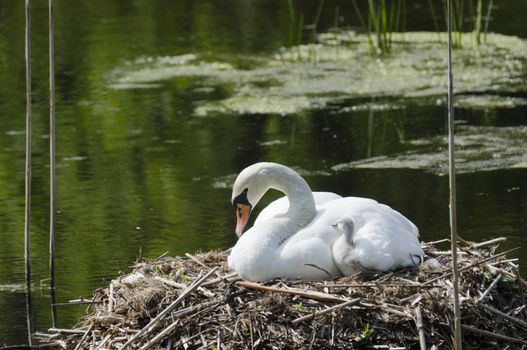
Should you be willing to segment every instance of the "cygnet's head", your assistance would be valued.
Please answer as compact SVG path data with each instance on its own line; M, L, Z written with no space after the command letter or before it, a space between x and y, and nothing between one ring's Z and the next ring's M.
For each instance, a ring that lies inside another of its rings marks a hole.
M352 243L353 239L353 234L355 229L355 225L353 219L348 216L344 216L346 217L342 217L334 224L333 225L334 227L345 235L349 244L354 244Z

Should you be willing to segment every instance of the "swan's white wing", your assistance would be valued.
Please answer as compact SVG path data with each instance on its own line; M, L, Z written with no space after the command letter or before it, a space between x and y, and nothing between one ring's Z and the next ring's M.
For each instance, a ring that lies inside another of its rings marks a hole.
M286 213L289 207L289 202L286 196L284 196L272 202L260 212L254 223L254 227L255 226L268 219L278 215ZM335 193L327 192L313 192L313 194L316 206L318 207L328 202L333 200L343 198Z
M416 226L401 214L388 206L367 198L349 197L328 202L321 207L325 209L324 222L338 221L339 218L347 216L352 217L354 222L353 243L352 247L343 239L337 239L334 244L333 249L334 258L337 266L351 262L355 265L350 268L355 269L359 266L365 270L386 271L419 263L420 259L414 256L424 256L418 237L418 230Z

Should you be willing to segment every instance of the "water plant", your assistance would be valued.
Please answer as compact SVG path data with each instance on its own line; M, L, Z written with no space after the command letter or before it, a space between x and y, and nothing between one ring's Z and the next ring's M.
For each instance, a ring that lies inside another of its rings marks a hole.
M483 44L486 40L491 13L493 6L493 0L489 0L486 11L486 15L483 17L483 0L478 0L474 26L474 31L476 42L479 46L483 41ZM482 27L484 35L482 41L481 37Z
M453 0L452 15L451 25L452 31L452 47L456 49L462 48L462 41L464 13L464 0ZM447 5L447 1L443 0L443 10L445 22L446 24L448 16Z
M367 23L365 22L360 10L355 0L351 0L358 19L365 28L368 36L368 42L373 52L381 53L382 54L390 52L393 40L392 37L392 33L395 32L400 31L402 9L406 7L405 0L394 0L390 1L384 0L368 0L368 12ZM372 39L373 33L375 37L375 41Z
M324 4L324 0L319 0L313 23L304 26L304 13L297 14L292 0L288 0L289 23L289 47L296 51L296 59L293 54L289 56L293 60L302 61L303 59L301 47L303 44L303 30L309 30L310 35L307 43L316 43L318 26ZM307 58L310 61L316 61L317 57L317 53L314 47L310 47L308 51Z
M463 48L463 33L464 23L467 22L473 23L472 28L476 44L479 45L486 42L486 39L493 6L493 0L489 0L486 9L484 7L484 0L477 0L475 7L472 0L469 1L469 11L472 13L468 16L465 15L465 4L464 0L453 0L453 19L452 17L453 48L458 49ZM438 23L438 17L432 0L428 0L428 5L433 22L435 31L439 32L441 31ZM446 5L446 1L443 0L442 4L445 24L447 19Z

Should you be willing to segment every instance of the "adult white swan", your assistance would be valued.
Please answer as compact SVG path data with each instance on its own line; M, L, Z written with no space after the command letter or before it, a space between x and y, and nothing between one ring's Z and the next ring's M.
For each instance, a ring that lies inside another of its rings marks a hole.
M264 281L280 277L285 278L313 280L333 278L363 270L385 271L419 263L423 254L418 238L418 231L415 225L398 212L371 199L354 197L343 198L333 193L321 192L312 192L308 184L298 173L287 167L274 163L256 163L243 170L238 176L233 187L232 202L236 209L237 217L236 235L240 236L228 259L229 266L240 274L242 278L253 281ZM287 196L288 203L282 198L270 204L256 220L254 226L242 235L252 209L267 191L272 188L281 191ZM352 221L352 233L347 229L334 227L337 222L345 217ZM352 243L347 237L353 236ZM348 267L346 261L351 261Z

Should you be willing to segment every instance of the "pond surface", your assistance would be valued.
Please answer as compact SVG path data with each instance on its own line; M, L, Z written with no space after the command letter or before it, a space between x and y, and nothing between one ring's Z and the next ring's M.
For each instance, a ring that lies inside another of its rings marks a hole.
M251 163L266 160L290 165L302 173L314 190L332 191L344 195L372 197L406 214L420 229L423 241L448 237L448 179L445 175L446 110L440 39L419 39L417 33L396 39L404 45L383 56L371 56L355 13L348 2L325 1L318 32L329 33L338 5L343 38L325 33L316 43L306 30L301 47L291 47L289 14L286 1L147 1L117 2L96 0L87 2L57 1L56 17L57 127L57 302L89 296L134 262L138 256L155 257L167 251L172 255L203 250L228 248L235 243L233 210L230 201L230 187L237 173ZM527 106L526 67L527 9L521 0L502 2L493 9L490 30L508 37L488 35L488 46L474 47L471 37L465 38L463 54L456 50L459 84L456 112L459 132L458 221L460 235L469 240L484 240L499 236L509 237L503 248L517 247L524 243L527 225ZM27 343L23 240L25 103L24 58L24 2L7 0L0 5L0 301L0 345ZM36 331L46 331L51 324L48 272L48 165L47 1L33 1L33 213L31 231L33 318ZM427 0L407 2L406 31L434 31ZM72 327L84 311L83 306L60 307L58 327ZM303 13L307 24L313 21L319 1L295 2L297 13ZM527 257L525 249L515 252L525 276ZM422 51L423 66L417 57L415 51ZM260 208L277 194L265 197ZM427 49L412 44L422 40Z

